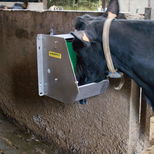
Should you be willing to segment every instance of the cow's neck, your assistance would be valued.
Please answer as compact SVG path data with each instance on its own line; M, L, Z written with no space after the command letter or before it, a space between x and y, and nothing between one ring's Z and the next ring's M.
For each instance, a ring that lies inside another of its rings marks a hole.
M137 22L133 23L134 21L129 22L125 21L123 24L123 22L119 23L121 24L115 23L115 28L114 25L112 30L111 28L110 43L110 48L113 61L113 62L115 66L118 70L123 72L136 81L143 89L146 95L150 98L152 102L154 102L154 88L153 71L154 65L153 61L154 57L154 43L153 45L154 39L154 22ZM154 104L153 103L153 108L154 108Z
M118 23L118 21L112 25L110 33L110 48L113 61L115 68L119 69L118 70L123 72L129 76L129 77L135 79L133 80L137 80L137 79L132 69L132 65L133 65L134 61L133 57L135 53L136 54L138 53L134 50L138 50L132 46L132 43L135 43L131 40L133 40L132 35L133 37L132 30L133 32L132 28L131 31L127 26L127 22L122 22ZM139 69L137 68L133 68L134 69ZM133 56L131 55L133 54Z
M138 81L138 79L135 75L133 70L132 70L132 65L131 60L132 62L131 56L131 52L129 55L127 51L123 50L119 50L117 53L116 48L117 47L112 47L114 48L113 51L111 46L111 53L113 62L115 69L116 69L121 72L125 73L127 75L131 78L135 80L136 81ZM137 68L133 68L134 69L139 69Z

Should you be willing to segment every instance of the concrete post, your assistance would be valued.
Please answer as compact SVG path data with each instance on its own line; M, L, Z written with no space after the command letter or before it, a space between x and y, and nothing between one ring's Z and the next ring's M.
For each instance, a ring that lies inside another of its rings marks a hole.
M145 19L151 19L152 12L152 8L151 7L147 7L146 9L145 7Z
M47 0L43 0L43 9L45 10L49 8L47 6L48 2Z
M130 101L130 105L129 110L130 108L129 115L129 135L128 150L128 154L133 154L135 152L137 145L137 143L139 139L139 114L140 98L140 89L136 83L132 80L131 81L131 88Z

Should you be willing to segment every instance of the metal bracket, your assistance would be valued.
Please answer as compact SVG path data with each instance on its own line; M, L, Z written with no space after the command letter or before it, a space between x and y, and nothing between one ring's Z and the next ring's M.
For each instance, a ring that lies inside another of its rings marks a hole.
M45 72L44 67L44 63L45 65L44 61L43 46L43 36L40 34L38 34L37 37L37 57L38 61L37 59L38 74L38 79L39 83L38 81L39 92L39 96L43 96L47 94L47 82L45 82L46 80L45 81L44 70Z

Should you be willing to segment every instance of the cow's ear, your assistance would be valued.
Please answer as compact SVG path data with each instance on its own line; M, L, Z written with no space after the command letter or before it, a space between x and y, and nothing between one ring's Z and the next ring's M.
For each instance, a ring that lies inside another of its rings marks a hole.
M86 31L75 31L71 33L74 37L72 44L74 50L77 51L82 51L79 49L85 48L83 47L88 47L90 45L90 41L86 33L84 32Z
M117 17L119 13L119 1L117 0L110 0L107 10L108 17L111 18L109 17L113 18Z
M75 31L71 33L74 37L84 43L84 44L88 44L90 41L90 40L88 36L85 31Z
M75 31L71 33L74 37L72 44L73 49L78 52L81 51L82 48L90 46L90 41L85 31Z

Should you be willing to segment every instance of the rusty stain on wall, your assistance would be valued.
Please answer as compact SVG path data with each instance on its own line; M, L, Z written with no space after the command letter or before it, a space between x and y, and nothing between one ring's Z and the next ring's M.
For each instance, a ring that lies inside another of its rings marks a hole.
M15 33L17 38L22 39L20 38L24 38L28 39L29 35L27 31L23 29L17 29Z

